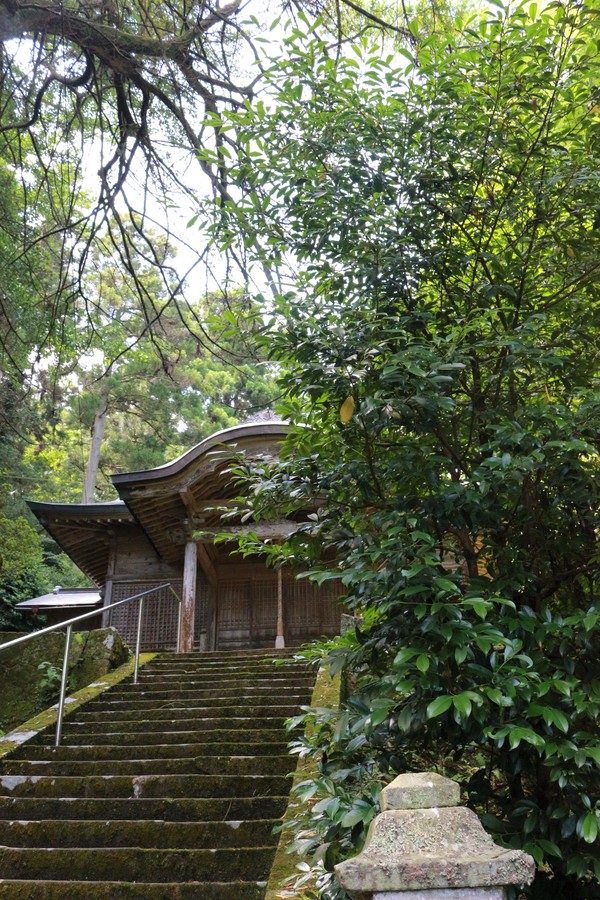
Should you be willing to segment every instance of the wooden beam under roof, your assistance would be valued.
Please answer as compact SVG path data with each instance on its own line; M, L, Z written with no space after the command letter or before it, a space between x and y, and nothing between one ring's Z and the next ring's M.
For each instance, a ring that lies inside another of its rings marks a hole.
M214 565L209 555L205 545L197 542L197 550L198 560L203 571L212 587L216 589L218 578L217 573Z
M219 529L205 529L197 532L192 539L199 544L212 544L216 538L224 535L230 535L233 541L238 537L253 534L262 540L285 540L293 534L298 531L301 523L285 520L279 520L271 522L259 523L247 525L225 526Z

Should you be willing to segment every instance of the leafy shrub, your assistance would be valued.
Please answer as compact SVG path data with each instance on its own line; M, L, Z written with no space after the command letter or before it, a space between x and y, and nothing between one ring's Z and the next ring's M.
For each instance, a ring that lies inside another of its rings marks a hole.
M45 708L59 701L62 674L53 664L47 661L44 661L37 666L38 670L43 673L39 683L40 691L40 699Z
M333 666L343 665L353 672L354 686L340 710L311 710L302 719L313 723L312 736L296 742L296 752L317 758L320 776L297 787L301 799L318 798L305 819L292 823L298 832L296 848L330 871L335 863L360 846L376 808L376 785L403 771L436 770L460 781L465 797L498 843L529 852L541 867L529 897L564 897L566 893L587 900L600 896L596 881L600 875L597 838L600 819L598 792L600 685L597 610L562 615L547 609L538 614L528 607L517 610L513 603L467 595L449 601L442 587L437 601L417 603L357 635L353 643L333 645L326 655ZM343 895L332 880L322 895L331 899ZM418 582L412 577L404 589L408 591Z
M281 265L289 257L293 289L276 297L266 340L271 356L282 365L283 411L293 426L280 466L250 462L237 470L246 483L249 516L303 518L310 496L322 502L281 550L248 537L241 549L312 569L314 581L341 580L347 611L364 617L364 624L324 653L348 675L348 695L340 712L307 712L316 729L298 751L314 756L320 773L300 791L316 800L306 819L297 821L298 846L313 855L323 897L338 896L329 874L334 861L359 848L375 806L373 782L405 770L434 768L456 777L497 841L532 852L541 868L528 897L591 900L600 896L599 781L600 394L599 389L600 112L592 86L600 80L597 15L588 5L551 2L543 6L487 4L480 16L387 59L365 40L334 60L317 27L290 31L287 54L272 67L276 103L232 115L222 126L241 128L243 162L237 173L242 197L222 206L213 233L225 249L240 233L253 262Z

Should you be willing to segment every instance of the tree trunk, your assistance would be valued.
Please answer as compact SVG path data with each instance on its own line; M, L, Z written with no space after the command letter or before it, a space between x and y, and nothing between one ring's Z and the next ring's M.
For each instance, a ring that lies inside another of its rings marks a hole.
M94 492L99 465L101 448L106 419L108 404L108 391L105 391L101 396L99 408L96 413L92 433L92 440L87 463L81 502L84 504L94 502Z

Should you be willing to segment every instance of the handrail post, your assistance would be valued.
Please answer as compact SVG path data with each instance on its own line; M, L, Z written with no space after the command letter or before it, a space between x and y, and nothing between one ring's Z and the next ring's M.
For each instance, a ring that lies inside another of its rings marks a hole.
M94 610L66 621L26 634L7 642L0 644L0 651L19 645L39 636L52 633L66 627L65 647L59 700L58 705L55 747L60 746L61 739L68 670L68 663L72 626L88 619L98 613ZM139 662L144 598L168 587L179 602L178 627L178 649L182 624L182 601L172 588L170 583L167 583L123 599L110 604L103 609L106 611L138 599L140 600L138 617L134 677L134 684L138 683Z
M138 684L139 658L140 654L141 642L142 618L143 614L144 597L141 597L139 602L138 619L137 632L135 656L134 684Z
M64 707L68 670L68 660L70 645L72 625L68 624L66 632L65 645L63 663L60 692L58 707L58 711L55 742L55 746L59 748L61 740Z

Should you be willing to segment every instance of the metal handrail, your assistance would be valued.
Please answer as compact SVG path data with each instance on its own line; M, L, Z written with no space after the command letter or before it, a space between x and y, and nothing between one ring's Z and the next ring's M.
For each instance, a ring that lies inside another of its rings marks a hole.
M70 645L72 625L97 615L99 611L97 609L73 618L19 637L0 645L0 651L20 644L42 635L67 628L59 699L55 746L60 746L61 739L68 668L68 657ZM138 614L134 674L134 684L138 684L139 661L141 642L142 623L144 599L147 595L169 588L179 604L177 631L177 652L179 652L181 629L182 600L175 592L170 583L169 582L107 605L102 608L103 613L108 610L135 600L140 600Z

